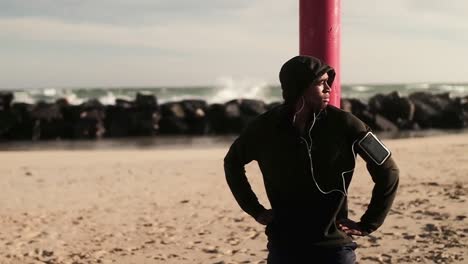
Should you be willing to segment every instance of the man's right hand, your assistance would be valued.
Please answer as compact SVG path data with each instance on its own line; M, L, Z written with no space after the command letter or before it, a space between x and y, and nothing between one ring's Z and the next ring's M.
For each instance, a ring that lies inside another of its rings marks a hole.
M263 225L267 225L273 221L273 213L272 209L267 209L259 214L255 220L259 223Z

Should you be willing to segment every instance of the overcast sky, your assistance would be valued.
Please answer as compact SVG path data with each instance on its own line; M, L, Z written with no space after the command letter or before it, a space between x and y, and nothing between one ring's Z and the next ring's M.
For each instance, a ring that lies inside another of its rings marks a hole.
M68 0L0 0L0 88L128 86L175 86L215 84L220 78L247 79L276 84L278 71L284 61L298 53L298 0ZM342 0L342 83L468 82L468 0L398 0L386 1L364 0Z

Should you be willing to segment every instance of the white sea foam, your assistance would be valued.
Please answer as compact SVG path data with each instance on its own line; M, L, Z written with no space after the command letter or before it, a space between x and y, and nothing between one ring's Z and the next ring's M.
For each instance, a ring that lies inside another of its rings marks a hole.
M32 104L36 102L36 100L29 91L19 91L14 93L14 101L16 102Z
M99 97L98 99L102 104L107 105L113 105L115 104L115 100L117 99L113 92L109 91L106 92L108 93L104 96ZM125 98L120 98L123 99Z
M368 86L360 85L355 85L357 86L352 86L351 89L352 90L356 92L365 92L371 90L372 88Z
M43 94L44 96L48 96L51 97L56 96L57 92L57 90L53 88L47 88L43 90Z
M405 85L405 89L412 90L426 90L430 88L431 84L427 83L412 83L414 84L409 84Z
M442 90L453 93L459 94L463 94L467 92L468 90L468 86L466 85L441 85L438 87Z
M224 103L230 100L243 98L246 99L258 99L263 100L268 102L271 98L267 98L266 91L267 83L264 81L260 81L258 80L245 78L241 79L235 79L232 77L222 77L217 79L217 83L213 97L208 99L208 103Z
M65 98L70 104L74 105L78 105L84 102L85 100L81 98L78 98L76 94L72 92L68 93L67 93L62 97Z

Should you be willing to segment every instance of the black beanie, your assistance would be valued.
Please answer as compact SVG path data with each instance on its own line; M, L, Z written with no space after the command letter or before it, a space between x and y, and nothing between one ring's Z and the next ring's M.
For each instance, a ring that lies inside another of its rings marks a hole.
M285 101L285 104L292 104L296 102L298 98L302 95L305 89L313 82L320 78L323 74L328 73L328 83L331 87L335 77L335 73L334 69L317 58L310 56L300 55L292 58L285 63L284 64L281 69L279 75L282 91L282 95Z

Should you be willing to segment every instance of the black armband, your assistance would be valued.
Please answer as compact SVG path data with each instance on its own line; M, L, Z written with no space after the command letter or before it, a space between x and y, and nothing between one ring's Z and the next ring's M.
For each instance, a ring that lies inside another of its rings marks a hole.
M367 161L373 161L375 164L380 165L382 164L390 157L391 153L389 149L371 132L367 132L364 137L357 142L359 147L362 151L362 154Z

